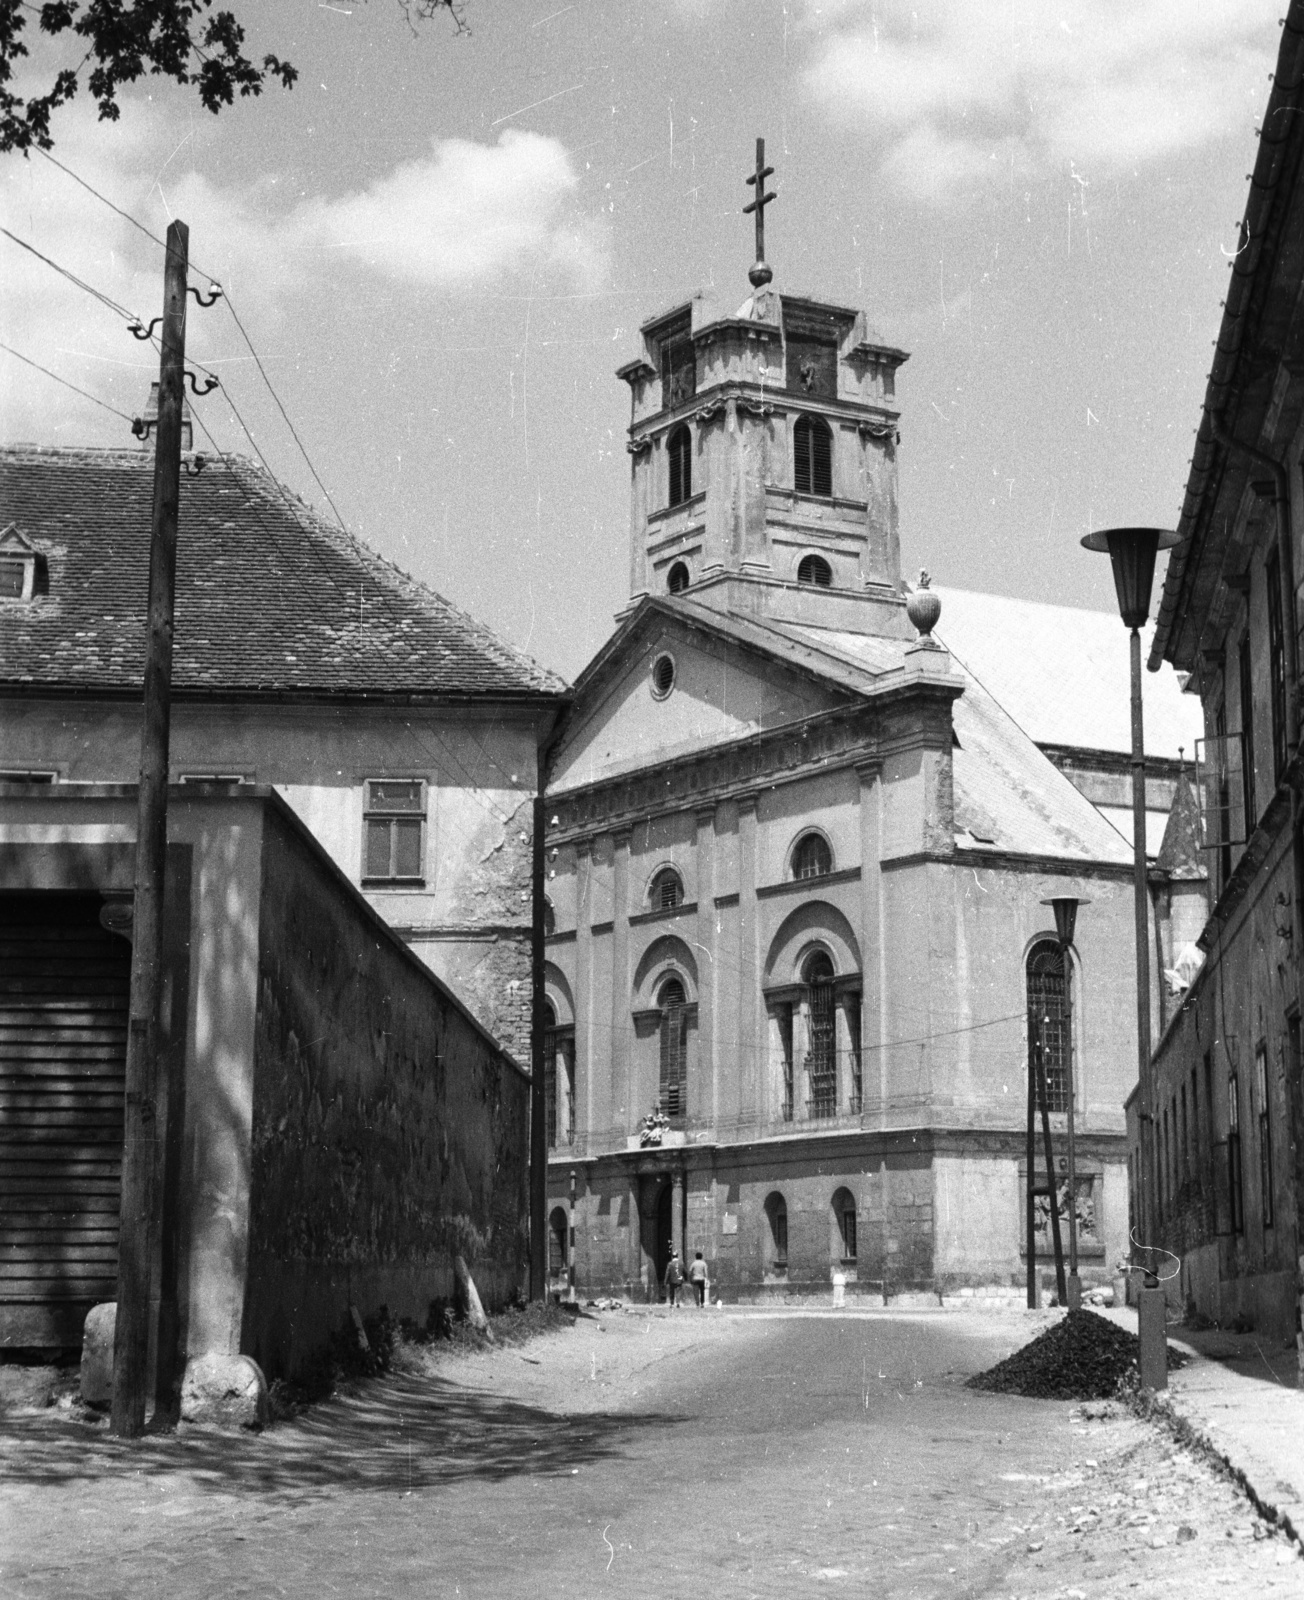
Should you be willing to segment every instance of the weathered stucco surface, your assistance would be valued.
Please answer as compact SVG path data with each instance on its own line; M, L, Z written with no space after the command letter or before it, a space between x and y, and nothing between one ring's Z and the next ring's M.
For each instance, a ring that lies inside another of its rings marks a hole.
M256 1062L251 1156L250 1257L242 1345L272 1376L294 1369L355 1304L365 1315L384 1302L391 1311L425 1319L432 1298L451 1298L454 1254L466 1256L485 1302L500 1305L519 1284L525 1259L527 1082L385 931L360 918L346 887L322 870L306 840L279 815L272 815L263 859L258 971Z

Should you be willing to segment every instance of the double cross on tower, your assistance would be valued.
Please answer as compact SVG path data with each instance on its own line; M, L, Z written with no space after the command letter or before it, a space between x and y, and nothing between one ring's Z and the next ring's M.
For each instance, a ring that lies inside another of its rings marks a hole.
M743 215L755 213L756 261L749 273L749 281L758 290L771 281L773 274L765 259L764 236L764 207L776 199L775 193L765 191L765 180L774 173L774 168L765 165L765 147L763 138L756 141L756 171L746 179L747 185L755 187L755 198L743 208Z

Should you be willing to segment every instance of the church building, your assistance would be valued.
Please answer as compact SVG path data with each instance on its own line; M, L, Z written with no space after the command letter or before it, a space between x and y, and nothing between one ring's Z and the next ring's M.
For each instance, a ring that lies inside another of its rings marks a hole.
M1123 1104L1136 1077L1131 847L1116 828L940 639L947 625L926 578L909 594L899 570L896 377L907 353L879 339L860 311L777 290L758 235L751 294L732 316L695 297L642 325L640 354L618 372L631 388L630 599L615 632L580 676L546 776L549 1215L553 1267L581 1290L656 1299L670 1249L705 1256L713 1288L728 1299L827 1291L840 1275L851 1293L902 1304L961 1294L1020 1297L1025 1276L1026 1088L1031 1028L1045 1053L1061 1197L1067 1207L1065 1113L1075 1085L1079 1243L1083 1282L1107 1282L1127 1248L1128 1195ZM1051 895L1083 901L1067 966L1056 942ZM1031 1246L1050 1263L1046 1202Z

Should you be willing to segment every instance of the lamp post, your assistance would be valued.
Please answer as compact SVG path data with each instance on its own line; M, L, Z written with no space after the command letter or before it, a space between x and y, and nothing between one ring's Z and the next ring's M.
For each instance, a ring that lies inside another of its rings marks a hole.
M1080 542L1088 550L1109 553L1122 621L1130 631L1131 683L1131 755L1133 810L1139 1126L1140 1130L1139 1221L1143 1236L1150 1237L1152 1218L1153 1166L1153 1121L1150 1064L1149 927L1145 828L1146 822L1140 630L1147 622L1157 553L1178 543L1176 533L1154 528L1115 528L1087 534ZM1146 1286L1139 1301L1142 1379L1145 1383L1148 1347L1151 1360L1163 1363L1164 1375L1153 1387L1166 1385L1163 1297L1152 1272L1146 1268ZM1156 1317L1159 1331L1158 1350L1153 1348Z
M1076 1201L1075 1084L1072 1039L1071 980L1071 956L1078 908L1091 902L1075 896L1059 895L1042 900L1040 904L1052 906L1054 912L1065 988L1065 1008L1067 1024L1065 1033L1069 1242L1070 1255L1067 1294L1068 1310L1078 1310L1081 1306L1081 1283L1078 1270ZM1054 1185L1053 1174L1048 1181Z

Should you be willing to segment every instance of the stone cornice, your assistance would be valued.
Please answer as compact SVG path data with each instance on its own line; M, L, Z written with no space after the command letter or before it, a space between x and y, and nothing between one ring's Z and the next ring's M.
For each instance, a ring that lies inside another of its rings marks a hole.
M815 877L788 880L756 887L757 898L767 898L811 892L821 887L857 881L861 878L861 868L857 866L837 870Z

